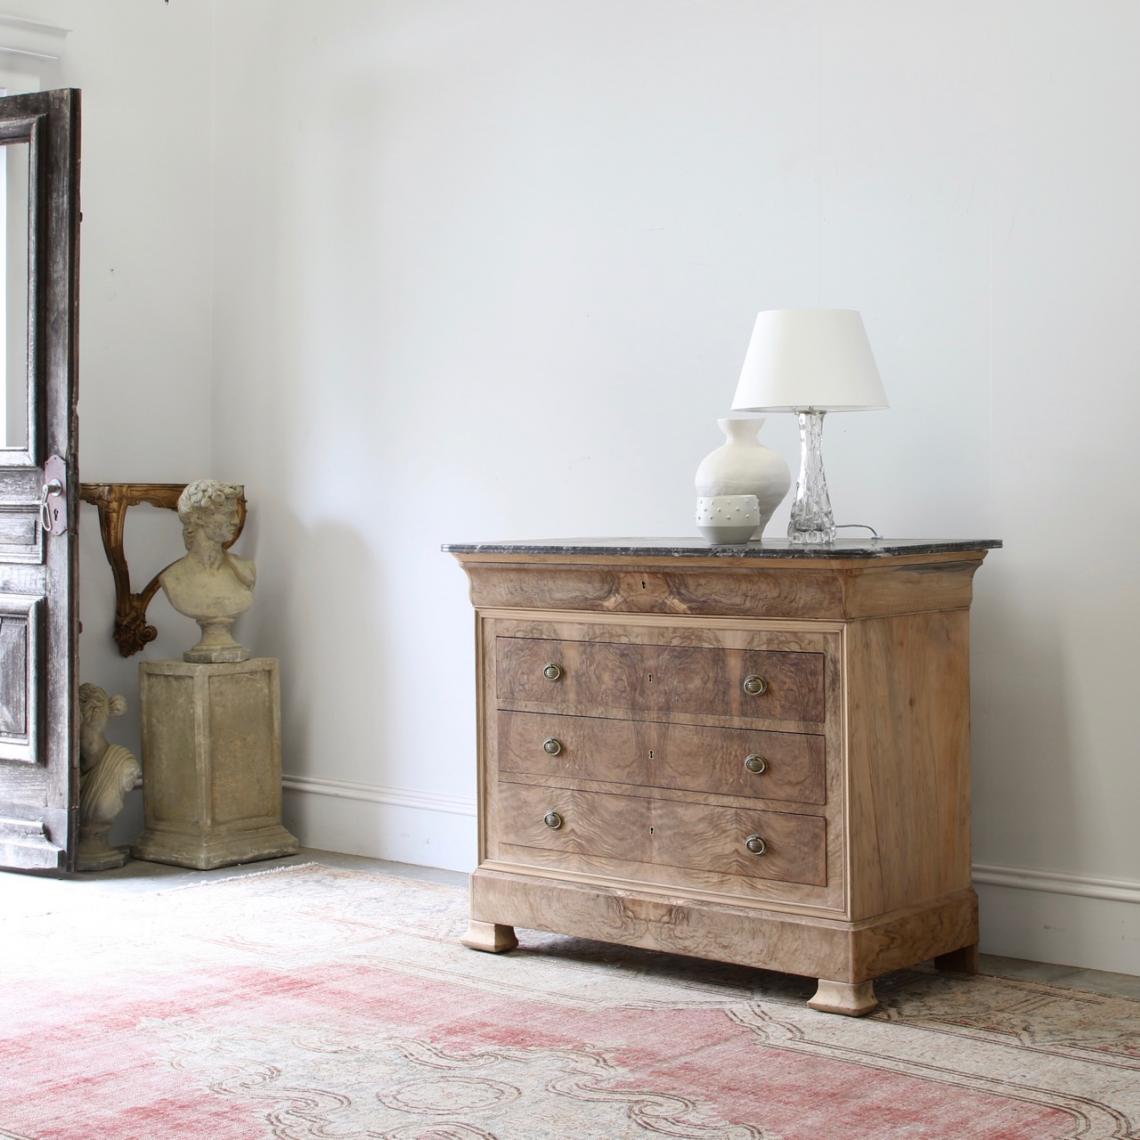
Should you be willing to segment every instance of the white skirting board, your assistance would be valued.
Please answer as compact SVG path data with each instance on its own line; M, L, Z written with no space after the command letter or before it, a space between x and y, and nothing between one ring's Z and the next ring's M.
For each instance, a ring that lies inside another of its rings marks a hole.
M1140 883L1020 869L974 865L974 881L980 904L981 952L1090 969L1140 975Z
M974 878L981 906L982 952L1091 969L1140 974L1140 884L1004 867L974 866ZM475 801L411 790L289 776L284 779L285 795L284 823L306 847L466 872L475 866L478 847Z
M475 801L409 790L311 778L285 776L284 824L306 847L464 872L472 871L477 861L477 826Z

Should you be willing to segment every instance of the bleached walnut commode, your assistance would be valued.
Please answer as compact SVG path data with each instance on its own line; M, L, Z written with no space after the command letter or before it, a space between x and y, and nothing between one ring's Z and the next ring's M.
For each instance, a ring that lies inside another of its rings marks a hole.
M713 548L676 539L446 545L467 571L476 612L479 739L479 865L472 877L469 947L498 952L517 946L513 927L535 928L817 977L813 1008L859 1015L875 1008L874 977L932 958L942 967L971 970L979 931L970 857L969 611L974 573L996 541L885 541L802 548L774 542Z

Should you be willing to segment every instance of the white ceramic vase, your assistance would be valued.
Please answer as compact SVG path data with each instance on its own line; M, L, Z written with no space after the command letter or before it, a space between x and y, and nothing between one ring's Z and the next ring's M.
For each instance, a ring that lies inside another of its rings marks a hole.
M728 496L753 495L757 498L759 521L751 537L759 540L776 509L787 494L791 483L789 467L781 455L761 444L756 436L765 421L761 418L729 418L716 421L726 437L726 442L706 456L697 467L695 482L697 496L703 500Z

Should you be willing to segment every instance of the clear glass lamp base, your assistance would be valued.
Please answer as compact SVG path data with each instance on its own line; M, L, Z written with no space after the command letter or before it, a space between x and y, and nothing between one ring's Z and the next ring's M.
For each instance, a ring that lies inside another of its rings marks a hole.
M822 458L822 433L824 412L807 410L798 413L801 445L801 465L790 515L787 534L790 542L824 544L834 541L836 532Z

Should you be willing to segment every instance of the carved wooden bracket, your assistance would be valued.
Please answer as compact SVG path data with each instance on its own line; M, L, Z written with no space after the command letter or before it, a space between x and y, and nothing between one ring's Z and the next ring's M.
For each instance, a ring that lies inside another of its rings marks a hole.
M146 621L147 608L159 588L159 580L166 567L152 578L142 590L136 593L131 592L129 570L123 544L126 513L129 507L142 503L175 511L180 494L187 484L101 483L81 483L80 499L97 507L103 545L113 574L116 598L113 636L122 656L127 657L139 652L157 637L157 629ZM247 504L243 493L239 500L238 530L233 542L240 536L246 517Z

